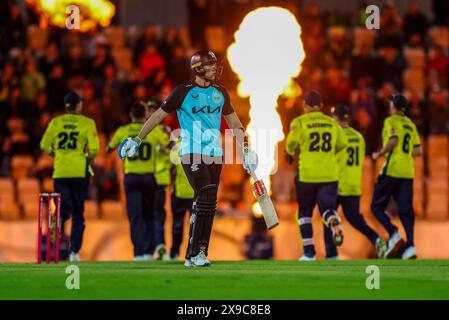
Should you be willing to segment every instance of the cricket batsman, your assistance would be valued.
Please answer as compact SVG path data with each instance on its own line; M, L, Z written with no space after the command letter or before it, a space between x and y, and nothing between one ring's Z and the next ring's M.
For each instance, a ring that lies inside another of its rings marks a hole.
M217 207L217 194L220 178L223 156L220 139L221 116L223 115L234 134L243 141L244 166L247 171L254 171L257 165L257 155L249 149L247 136L240 120L234 111L227 90L216 82L221 72L215 54L211 51L205 51L196 52L191 58L190 67L195 76L194 80L182 85L177 86L161 106L147 121L138 135L124 140L118 149L120 158L131 157L137 152L142 141L169 113L176 111L181 130L180 151L181 162L186 175L194 191L195 204L190 221L190 231L185 263L185 267L206 267L212 265L207 257L212 226Z
M421 151L420 138L415 125L405 114L409 104L407 99L402 94L396 94L391 97L390 106L390 111L391 115L385 119L382 132L383 148L378 152L374 152L372 156L374 160L382 156L386 158L382 167L375 186L371 206L372 211L377 220L381 223L388 233L390 237L386 254L387 258L395 257L404 245L404 241L398 231L397 227L392 224L390 218L385 211L391 196L394 199L398 207L399 215L407 236L404 250L402 254L402 259L411 259L417 257L414 241L413 185L414 173L414 166L413 157L421 155Z
M62 226L71 216L72 220L70 239L70 250L69 261L80 261L79 252L81 248L85 226L84 219L84 202L87 196L87 192L89 181L89 176L94 174L88 162L93 160L99 150L99 142L95 122L91 119L81 114L82 110L83 98L73 91L65 95L64 100L66 110L66 114L53 118L50 122L44 134L40 143L40 147L42 151L55 157L53 174L55 191L61 194L61 210Z
M348 141L346 149L338 153L339 176L338 185L337 207L341 205L345 216L350 224L370 240L376 251L379 258L383 258L387 248L387 242L379 236L373 229L369 227L360 211L361 180L362 176L363 161L365 157L365 141L361 133L354 129L349 124L350 119L348 106L342 105L337 105L333 111L333 117L340 125L343 129Z
M321 111L323 106L321 95L315 91L311 91L304 94L303 99L305 114L294 119L291 124L285 149L287 157L292 159L299 149L299 165L297 183L297 194L299 209L299 222L303 248L303 255L299 260L304 261L315 260L315 250L313 240L312 216L315 205L317 204L325 226L326 259L338 259L336 247L342 244L343 236L340 219L336 210L336 205L338 186L338 175L336 154L345 148L347 144L347 139L342 129L334 119L325 115ZM329 245L333 241L335 245Z

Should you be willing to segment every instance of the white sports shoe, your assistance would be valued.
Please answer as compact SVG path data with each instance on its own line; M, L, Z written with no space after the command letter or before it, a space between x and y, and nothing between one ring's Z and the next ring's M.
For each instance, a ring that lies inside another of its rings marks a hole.
M404 251L402 255L402 259L415 259L417 258L416 249L414 246L410 246Z
M299 259L299 261L313 261L317 260L315 258L315 256L311 257L304 255L302 255Z
M190 259L186 259L184 263L184 266L187 267L194 267L194 266Z
M158 260L163 260L164 256L166 253L167 252L165 244L161 243L162 244L157 245L155 251L155 259Z
M201 251L197 256L193 257L191 257L190 261L193 267L210 267L211 265L210 261L207 258L204 252ZM187 266L186 264L185 262L185 266ZM187 263L187 260L186 261Z
M398 250L403 246L404 242L404 241L401 236L398 232L395 232L388 242L388 247L386 252L385 255L386 258L394 258L394 257L397 253Z
M152 255L148 254L144 254L143 257L143 261L149 261L153 260L153 259Z
M137 255L139 256L134 256L133 259L133 261L137 262L144 261L144 256L142 255Z
M341 220L337 214L336 215L330 218L328 223L330 228L332 232L334 243L338 246L342 245L343 241L343 236L342 225Z
M80 258L78 254L73 252L71 252L69 256L69 261L72 262L80 261Z
M165 253L162 258L163 261L170 261L171 259L169 254L167 253Z
M376 240L375 244L375 248L378 256L378 258L385 258L386 253L387 251L388 245L387 241L379 237Z

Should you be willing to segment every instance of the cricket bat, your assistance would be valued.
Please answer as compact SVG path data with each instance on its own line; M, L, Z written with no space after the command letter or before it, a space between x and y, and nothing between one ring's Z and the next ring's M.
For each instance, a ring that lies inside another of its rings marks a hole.
M257 200L260 206L267 228L271 230L276 227L279 223L278 217L271 199L264 184L262 180L257 178L255 172L251 172L251 175L254 181L254 183L252 187L255 194Z

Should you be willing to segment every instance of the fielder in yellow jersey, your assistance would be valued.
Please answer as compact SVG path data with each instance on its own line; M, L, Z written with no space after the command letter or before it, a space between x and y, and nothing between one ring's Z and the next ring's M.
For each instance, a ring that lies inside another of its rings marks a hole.
M373 214L388 232L390 237L386 254L387 258L400 256L404 259L416 258L416 250L414 246L414 226L413 193L414 166L413 157L421 154L420 139L415 125L405 114L409 104L406 98L402 94L397 94L391 97L390 108L391 116L385 119L382 135L383 141L383 148L378 152L373 153L373 159L377 159L381 156L385 156L385 160L375 186L371 207ZM404 242L398 231L397 227L392 224L390 218L385 212L385 210L391 197L396 201L400 218L405 230L407 239L404 248Z
M290 158L299 152L299 160L298 177L296 181L297 197L299 208L299 222L303 247L303 255L299 260L315 260L315 251L313 241L312 216L314 207L317 203L320 213L326 226L325 231L326 257L330 259L339 258L335 245L342 245L343 237L341 226L341 222L336 211L336 204L338 185L338 171L336 154L345 148L347 143L345 134L342 129L334 119L325 115L320 111L323 105L320 94L314 90L304 95L304 106L305 114L293 120L287 139L286 148L286 153Z
M349 108L344 105L337 105L333 111L333 117L342 127L347 137L348 144L346 148L338 153L339 178L338 185L337 207L341 205L345 216L350 224L369 239L375 248L379 258L382 258L385 254L387 247L386 241L379 236L373 229L368 226L364 218L360 212L360 202L362 171L363 161L365 157L365 141L362 135L357 131L349 126Z
M143 139L139 150L133 157L125 159L124 168L125 174L124 183L127 205L127 209L131 232L131 238L134 249L134 261L151 260L155 245L154 195L156 188L156 183L154 175L157 164L155 158L157 146L169 146L169 139L166 133L159 128L155 128L152 132ZM155 109L149 109L145 102L136 102L131 108L130 116L133 123L121 127L117 130L107 148L107 152L111 152L119 146L122 140L131 135L132 136L139 133L144 123Z
M72 225L70 239L70 254L69 259L72 261L78 261L79 257L78 253L81 249L83 234L85 228L84 219L84 203L87 193L89 180L88 178L92 172L89 163L95 157L99 150L99 140L97 134L96 126L93 120L80 114L82 111L82 99L76 92L70 92L65 96L64 100L67 113L63 115L53 118L49 124L43 136L40 144L41 150L55 157L53 174L55 191L61 194L61 210L62 226L71 216L72 220Z

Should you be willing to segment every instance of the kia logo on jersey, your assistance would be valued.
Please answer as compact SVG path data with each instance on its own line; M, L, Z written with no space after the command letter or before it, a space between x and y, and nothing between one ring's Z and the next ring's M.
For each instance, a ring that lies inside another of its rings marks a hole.
M221 106L219 106L214 109L213 110L211 106L204 106L198 109L196 108L198 107L193 107L192 109L192 113L195 114L202 113L204 114L209 113L209 114L217 112L218 114L221 110Z

